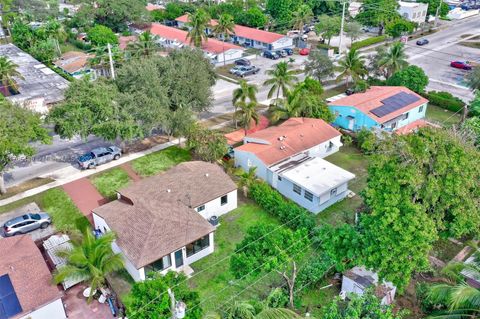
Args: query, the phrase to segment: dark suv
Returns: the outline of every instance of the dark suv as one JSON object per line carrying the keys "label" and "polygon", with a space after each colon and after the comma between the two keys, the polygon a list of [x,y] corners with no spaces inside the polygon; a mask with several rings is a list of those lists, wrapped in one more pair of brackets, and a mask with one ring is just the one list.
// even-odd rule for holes
{"label": "dark suv", "polygon": [[94,149],[90,152],[83,155],[79,157],[77,161],[81,169],[88,169],[93,168],[98,165],[106,163],[112,160],[116,160],[120,158],[121,154],[121,149],[115,146],[108,147],[103,147]]}
{"label": "dark suv", "polygon": [[44,229],[48,227],[51,223],[51,217],[46,213],[41,212],[39,213],[29,213],[12,219],[6,222],[3,227],[4,229],[4,233],[6,237],[24,234],[39,228]]}
{"label": "dark suv", "polygon": [[235,60],[235,65],[240,66],[250,66],[251,64],[250,60],[242,58],[240,59]]}
{"label": "dark suv", "polygon": [[279,57],[275,52],[271,51],[267,51],[269,50],[263,52],[263,56],[267,58],[275,60],[280,58]]}

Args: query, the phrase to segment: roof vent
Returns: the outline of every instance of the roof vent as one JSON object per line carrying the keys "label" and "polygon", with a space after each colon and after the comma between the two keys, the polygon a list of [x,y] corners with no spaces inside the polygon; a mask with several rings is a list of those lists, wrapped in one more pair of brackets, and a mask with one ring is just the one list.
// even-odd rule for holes
{"label": "roof vent", "polygon": [[171,191],[171,189],[167,189],[167,193],[170,193]]}
{"label": "roof vent", "polygon": [[206,173],[205,176],[208,177],[209,177],[209,173]]}
{"label": "roof vent", "polygon": [[280,150],[284,150],[286,147],[282,145],[280,148]]}
{"label": "roof vent", "polygon": [[284,140],[284,136],[282,136],[278,137],[279,142],[280,141],[283,141]]}

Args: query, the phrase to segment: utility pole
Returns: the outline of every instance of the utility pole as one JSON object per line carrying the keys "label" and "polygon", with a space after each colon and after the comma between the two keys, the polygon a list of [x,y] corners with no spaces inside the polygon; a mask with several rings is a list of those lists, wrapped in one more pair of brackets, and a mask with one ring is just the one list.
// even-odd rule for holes
{"label": "utility pole", "polygon": [[347,1],[345,0],[343,2],[342,16],[341,23],[340,33],[339,50],[339,56],[342,52],[343,38],[344,29],[344,25],[345,15],[346,5]]}
{"label": "utility pole", "polygon": [[107,45],[109,59],[111,75],[111,78],[115,80],[115,73],[114,68],[112,55],[111,50],[111,46],[109,42]]}
{"label": "utility pole", "polygon": [[434,26],[435,27],[437,27],[437,25],[439,17],[440,12],[443,2],[443,0],[439,0],[439,6],[437,8],[435,17]]}

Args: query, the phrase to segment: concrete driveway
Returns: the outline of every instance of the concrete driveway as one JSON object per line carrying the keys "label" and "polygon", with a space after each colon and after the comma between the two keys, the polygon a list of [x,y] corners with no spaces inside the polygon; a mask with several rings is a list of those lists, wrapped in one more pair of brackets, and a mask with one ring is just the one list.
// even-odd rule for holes
{"label": "concrete driveway", "polygon": [[[22,215],[26,213],[35,213],[40,212],[40,209],[36,203],[31,203],[6,213],[0,214],[0,223],[1,227],[0,233],[1,237],[4,237],[3,226],[5,222],[11,219]],[[44,229],[39,229],[26,233],[31,236],[34,241],[38,241],[39,240],[53,235],[55,231],[54,227],[51,225]]]}

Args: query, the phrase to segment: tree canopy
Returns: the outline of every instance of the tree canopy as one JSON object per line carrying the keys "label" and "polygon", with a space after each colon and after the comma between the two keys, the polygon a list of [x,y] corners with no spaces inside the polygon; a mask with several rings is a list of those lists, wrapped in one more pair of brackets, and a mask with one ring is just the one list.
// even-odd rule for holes
{"label": "tree canopy", "polygon": [[327,55],[318,50],[315,50],[310,52],[305,66],[305,70],[308,75],[320,81],[328,79],[334,75],[335,68],[333,63]]}
{"label": "tree canopy", "polygon": [[114,45],[113,44],[118,44],[118,39],[114,32],[108,27],[101,25],[98,24],[88,30],[87,34],[88,38],[92,43],[93,44],[99,46],[104,46],[108,44]]}
{"label": "tree canopy", "polygon": [[386,24],[400,17],[399,13],[396,11],[399,5],[396,0],[366,0],[362,2],[359,14],[354,18],[362,24],[365,25],[379,28],[379,34],[381,35]]}
{"label": "tree canopy", "polygon": [[411,65],[404,69],[394,73],[387,81],[387,85],[394,86],[404,86],[410,89],[415,92],[420,93],[424,92],[425,89],[429,82],[429,78],[421,68],[417,66]]}

